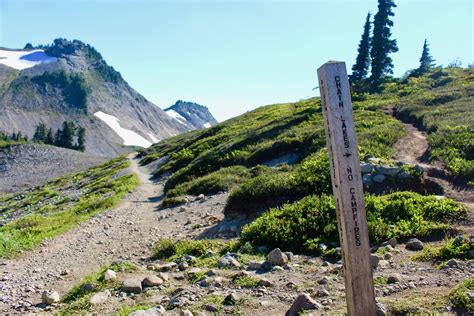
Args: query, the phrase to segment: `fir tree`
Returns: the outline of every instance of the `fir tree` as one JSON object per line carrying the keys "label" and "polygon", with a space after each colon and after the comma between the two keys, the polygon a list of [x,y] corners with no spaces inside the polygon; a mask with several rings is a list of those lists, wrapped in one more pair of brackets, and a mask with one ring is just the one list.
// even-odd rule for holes
{"label": "fir tree", "polygon": [[85,151],[85,128],[81,127],[78,127],[78,130],[77,135],[78,139],[76,149],[80,151]]}
{"label": "fir tree", "polygon": [[64,121],[61,130],[58,130],[59,137],[59,142],[57,145],[61,147],[69,148],[73,148],[74,147],[73,142],[75,134],[75,126],[73,122],[68,121]]}
{"label": "fir tree", "polygon": [[370,64],[370,47],[371,15],[369,12],[367,15],[363,33],[360,41],[358,51],[358,55],[356,59],[356,63],[352,66],[352,75],[350,76],[351,82],[355,84],[359,82],[367,77],[368,71]]}
{"label": "fir tree", "polygon": [[378,11],[374,18],[374,25],[372,41],[372,46],[370,54],[371,56],[371,71],[372,71],[370,80],[373,88],[375,91],[379,90],[381,84],[386,76],[393,73],[393,65],[392,60],[389,54],[394,53],[398,51],[398,47],[395,39],[391,39],[391,31],[390,29],[393,25],[393,21],[389,18],[393,16],[392,8],[396,7],[394,0],[378,0]]}
{"label": "fir tree", "polygon": [[434,66],[434,60],[432,56],[430,55],[428,43],[427,39],[426,38],[424,42],[422,54],[419,61],[420,61],[420,65],[418,69],[418,74],[422,74],[427,72],[431,70]]}
{"label": "fir tree", "polygon": [[46,139],[46,135],[47,133],[45,124],[41,122],[35,128],[35,132],[33,136],[33,141],[38,142],[45,143]]}
{"label": "fir tree", "polygon": [[45,143],[51,145],[53,145],[54,144],[54,140],[53,133],[51,128],[49,128],[46,134]]}

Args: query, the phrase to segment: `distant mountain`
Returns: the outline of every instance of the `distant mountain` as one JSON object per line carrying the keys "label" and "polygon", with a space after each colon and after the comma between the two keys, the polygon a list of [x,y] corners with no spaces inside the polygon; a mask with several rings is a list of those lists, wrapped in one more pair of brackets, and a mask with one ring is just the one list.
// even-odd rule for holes
{"label": "distant mountain", "polygon": [[218,123],[218,122],[212,115],[207,107],[195,103],[178,100],[175,104],[165,109],[165,112],[170,116],[174,118],[179,122],[184,125],[190,125],[194,129],[208,128]]}
{"label": "distant mountain", "polygon": [[193,124],[183,124],[171,117],[160,108],[147,100],[132,88],[114,68],[108,65],[99,52],[89,45],[77,40],[56,39],[53,44],[36,49],[18,50],[0,48],[0,114],[0,130],[8,132],[19,131],[31,137],[37,124],[43,122],[54,130],[58,129],[65,120],[70,120],[86,128],[86,151],[95,155],[114,156],[128,150],[125,146],[136,146],[147,147],[160,140],[195,128]]}

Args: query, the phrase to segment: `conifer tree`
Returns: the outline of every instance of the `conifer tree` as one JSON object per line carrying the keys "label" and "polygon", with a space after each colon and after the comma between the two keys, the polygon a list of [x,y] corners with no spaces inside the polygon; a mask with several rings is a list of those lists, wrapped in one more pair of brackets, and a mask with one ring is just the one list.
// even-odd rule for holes
{"label": "conifer tree", "polygon": [[85,151],[85,128],[79,126],[77,134],[78,139],[76,149],[80,151]]}
{"label": "conifer tree", "polygon": [[427,72],[431,70],[434,66],[434,60],[429,51],[429,47],[427,39],[426,38],[424,42],[422,54],[419,61],[420,61],[420,65],[418,69],[418,74],[422,74]]}
{"label": "conifer tree", "polygon": [[35,128],[35,132],[33,136],[33,141],[38,142],[44,143],[46,139],[46,133],[47,133],[45,124],[41,122]]}
{"label": "conifer tree", "polygon": [[352,66],[352,74],[350,77],[351,82],[355,84],[359,82],[367,77],[368,71],[370,64],[370,47],[371,15],[369,12],[367,15],[363,33],[360,41],[358,51],[358,55],[356,59],[356,63]]}
{"label": "conifer tree", "polygon": [[54,144],[54,140],[53,133],[51,128],[49,128],[46,134],[45,143],[51,145],[53,145]]}
{"label": "conifer tree", "polygon": [[374,25],[371,52],[370,51],[371,59],[371,76],[370,80],[374,91],[379,90],[381,84],[386,76],[393,73],[393,65],[392,60],[389,54],[397,52],[398,48],[396,40],[391,38],[391,31],[390,29],[393,25],[393,21],[389,18],[393,16],[392,8],[396,7],[394,0],[378,0],[378,11],[374,17]]}

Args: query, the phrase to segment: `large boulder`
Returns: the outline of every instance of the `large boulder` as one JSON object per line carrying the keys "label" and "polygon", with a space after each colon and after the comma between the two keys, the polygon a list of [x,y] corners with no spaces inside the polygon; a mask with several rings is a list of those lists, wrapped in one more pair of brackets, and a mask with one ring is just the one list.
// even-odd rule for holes
{"label": "large boulder", "polygon": [[317,310],[321,309],[321,305],[311,298],[309,294],[305,293],[300,293],[296,298],[289,310],[287,311],[285,315],[288,316],[296,316],[300,314],[300,312],[307,310]]}
{"label": "large boulder", "polygon": [[232,256],[230,255],[225,255],[219,259],[217,264],[219,268],[238,268],[241,266],[239,262]]}
{"label": "large boulder", "polygon": [[97,305],[105,303],[108,299],[110,295],[110,292],[106,291],[102,291],[104,292],[99,292],[95,294],[89,299],[89,303],[92,305]]}
{"label": "large boulder", "polygon": [[280,250],[280,248],[274,248],[267,256],[267,263],[268,261],[271,265],[282,266],[286,265],[288,263],[288,259],[287,255]]}
{"label": "large boulder", "polygon": [[412,239],[409,239],[405,246],[407,250],[418,251],[423,250],[424,246],[423,242],[415,238],[410,238]]}

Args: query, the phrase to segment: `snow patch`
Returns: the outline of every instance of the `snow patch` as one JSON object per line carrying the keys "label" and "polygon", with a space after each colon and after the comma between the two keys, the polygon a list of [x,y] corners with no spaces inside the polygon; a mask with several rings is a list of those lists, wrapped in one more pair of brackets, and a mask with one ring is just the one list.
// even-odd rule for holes
{"label": "snow patch", "polygon": [[152,139],[153,143],[156,143],[160,141],[151,133],[148,133],[149,137]]}
{"label": "snow patch", "polygon": [[211,126],[212,125],[208,122],[206,123],[204,123],[203,126],[205,128],[210,128]]}
{"label": "snow patch", "polygon": [[177,112],[171,109],[169,110],[167,110],[166,113],[171,117],[177,120],[181,123],[186,123],[187,121],[184,117]]}
{"label": "snow patch", "polygon": [[0,63],[15,69],[21,70],[32,67],[39,64],[43,63],[54,62],[57,58],[46,55],[43,50],[38,50],[22,51],[24,50],[16,51],[4,50],[0,49]]}
{"label": "snow patch", "polygon": [[120,126],[119,119],[112,115],[107,114],[101,111],[99,111],[93,114],[100,119],[116,132],[117,135],[123,139],[123,144],[127,146],[138,146],[146,148],[150,147],[153,144],[147,140],[143,137],[135,132],[131,130],[126,129]]}

